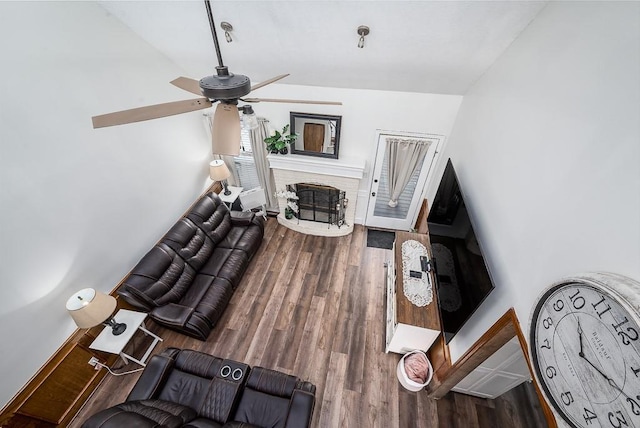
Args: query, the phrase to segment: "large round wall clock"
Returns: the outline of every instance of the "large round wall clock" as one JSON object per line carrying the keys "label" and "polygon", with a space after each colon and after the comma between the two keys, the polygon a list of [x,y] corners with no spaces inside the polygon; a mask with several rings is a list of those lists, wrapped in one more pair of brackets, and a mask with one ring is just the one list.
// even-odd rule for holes
{"label": "large round wall clock", "polygon": [[539,298],[533,310],[530,326],[530,348],[535,374],[542,389],[557,414],[571,427],[590,428],[640,428],[640,283],[628,278],[613,274],[595,273],[565,279],[546,289]]}

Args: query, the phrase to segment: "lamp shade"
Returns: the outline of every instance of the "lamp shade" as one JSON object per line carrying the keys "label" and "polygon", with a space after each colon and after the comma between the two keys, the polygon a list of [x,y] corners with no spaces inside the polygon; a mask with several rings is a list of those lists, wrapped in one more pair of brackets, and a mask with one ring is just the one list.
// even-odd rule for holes
{"label": "lamp shade", "polygon": [[117,303],[115,297],[99,292],[92,288],[86,288],[77,292],[69,298],[66,304],[66,308],[73,320],[79,328],[89,328],[100,324],[110,318],[116,307]]}
{"label": "lamp shade", "polygon": [[215,181],[219,181],[226,180],[231,174],[229,170],[224,161],[220,160],[214,160],[210,162],[210,178]]}

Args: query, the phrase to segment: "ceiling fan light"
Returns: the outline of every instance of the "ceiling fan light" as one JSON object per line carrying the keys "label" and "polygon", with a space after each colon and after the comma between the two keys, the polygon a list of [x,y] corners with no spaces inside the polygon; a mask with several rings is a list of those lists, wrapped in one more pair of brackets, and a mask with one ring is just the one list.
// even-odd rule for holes
{"label": "ceiling fan light", "polygon": [[251,105],[246,105],[242,107],[242,111],[243,115],[242,120],[245,128],[250,129],[254,129],[258,127],[258,122],[257,117]]}
{"label": "ceiling fan light", "polygon": [[244,118],[245,127],[248,129],[254,129],[258,128],[258,122],[257,118],[254,113],[254,115],[251,115]]}

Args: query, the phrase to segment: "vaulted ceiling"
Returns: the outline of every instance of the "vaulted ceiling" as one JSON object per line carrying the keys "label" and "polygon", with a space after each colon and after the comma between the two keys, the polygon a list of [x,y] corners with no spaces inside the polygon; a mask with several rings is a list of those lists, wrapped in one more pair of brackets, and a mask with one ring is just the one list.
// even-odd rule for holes
{"label": "vaulted ceiling", "polygon": [[[533,1],[236,1],[211,1],[224,61],[231,72],[248,75],[255,83],[279,74],[290,73],[289,77],[278,83],[302,85],[462,95],[494,62],[544,7],[547,2]],[[217,62],[205,7],[203,1],[140,1],[112,2],[99,2],[110,13],[182,68],[188,76],[196,79],[213,74]],[[361,24],[371,27],[363,49],[359,49],[357,29]],[[233,25],[231,44],[226,42],[220,24],[223,20]]]}

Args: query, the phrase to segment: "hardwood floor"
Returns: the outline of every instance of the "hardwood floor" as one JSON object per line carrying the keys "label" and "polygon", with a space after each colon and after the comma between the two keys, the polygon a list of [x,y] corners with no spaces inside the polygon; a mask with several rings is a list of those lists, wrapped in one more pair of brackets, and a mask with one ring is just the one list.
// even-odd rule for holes
{"label": "hardwood floor", "polygon": [[[169,347],[190,348],[219,356],[279,370],[312,382],[317,386],[316,405],[313,418],[313,427],[441,427],[454,428],[489,427],[538,428],[546,425],[533,388],[527,383],[495,400],[486,400],[450,392],[441,400],[430,400],[424,392],[414,393],[403,390],[396,378],[396,366],[401,356],[384,353],[384,264],[392,255],[390,250],[366,247],[366,228],[357,225],[354,233],[346,237],[328,238],[303,235],[281,226],[271,217],[266,226],[264,243],[245,274],[226,311],[205,343],[149,323],[149,328],[165,339],[155,351]],[[98,411],[123,401],[140,374],[136,373],[120,377],[107,376],[70,425],[78,428],[86,418]],[[142,348],[143,337],[135,340],[133,345]],[[115,369],[115,371],[131,370],[130,366]]]}

